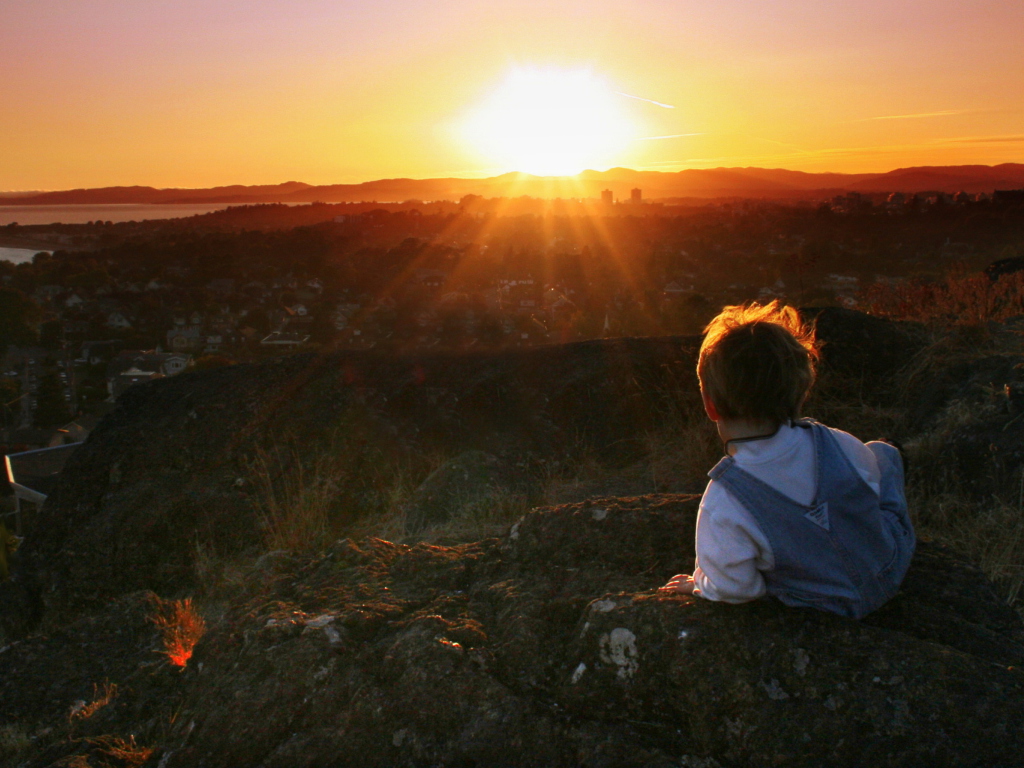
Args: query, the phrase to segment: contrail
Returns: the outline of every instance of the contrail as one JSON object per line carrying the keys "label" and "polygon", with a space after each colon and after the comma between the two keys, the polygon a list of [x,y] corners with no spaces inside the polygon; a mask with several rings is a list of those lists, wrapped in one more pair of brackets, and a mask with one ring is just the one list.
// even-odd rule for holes
{"label": "contrail", "polygon": [[624,97],[642,101],[667,109],[675,109],[675,106],[667,104],[622,92],[615,92],[616,94]]}
{"label": "contrail", "polygon": [[704,133],[684,133],[682,134],[678,134],[644,137],[640,137],[635,140],[642,140],[640,141],[654,140],[669,139],[681,137],[686,137],[704,135]]}
{"label": "contrail", "polygon": [[893,120],[923,118],[942,116],[948,116],[964,114],[968,111],[965,110],[947,110],[934,112],[883,116],[867,118],[862,119],[861,121]]}

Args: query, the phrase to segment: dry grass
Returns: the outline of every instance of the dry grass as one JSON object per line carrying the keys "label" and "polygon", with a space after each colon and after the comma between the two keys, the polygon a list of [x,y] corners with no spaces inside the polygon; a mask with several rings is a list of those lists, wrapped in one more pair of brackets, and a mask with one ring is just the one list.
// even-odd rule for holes
{"label": "dry grass", "polygon": [[[323,547],[331,538],[331,510],[337,491],[336,467],[328,454],[320,453],[310,465],[295,454],[285,457],[280,450],[270,451],[258,449],[250,463],[249,474],[254,487],[266,544],[269,549],[300,550]],[[283,465],[293,470],[284,474],[280,470]]]}
{"label": "dry grass", "polygon": [[[447,543],[461,543],[499,535],[530,508],[531,502],[525,495],[500,488],[496,488],[484,498],[455,499],[452,504],[455,514],[448,520],[416,533],[412,540],[442,544]],[[392,484],[386,489],[383,510],[379,515],[363,517],[353,523],[345,534],[356,538],[372,537],[401,542],[409,539],[407,532],[408,505],[422,478],[423,470],[414,474],[408,471],[397,471]],[[431,469],[439,467],[446,458],[440,454],[433,454],[430,461]]]}
{"label": "dry grass", "polygon": [[118,686],[109,682],[104,683],[102,692],[100,692],[99,687],[94,684],[94,694],[93,701],[87,704],[83,704],[72,709],[69,715],[70,722],[89,719],[97,712],[111,703],[117,694]]}
{"label": "dry grass", "polygon": [[901,320],[912,320],[931,324],[954,325],[977,325],[992,321],[1001,321],[1024,313],[1024,272],[1005,275],[994,281],[980,274],[951,274],[941,281],[929,282],[910,282],[892,285],[877,283],[869,286],[861,298],[861,306],[870,313]]}
{"label": "dry grass", "polygon": [[156,613],[149,618],[161,632],[163,643],[162,652],[171,664],[178,667],[185,667],[192,655],[195,646],[206,630],[205,622],[193,605],[192,600],[188,598],[182,600],[164,601],[157,598]]}
{"label": "dry grass", "polygon": [[430,451],[414,453],[380,445],[379,440],[354,429],[338,428],[325,444],[311,451],[299,441],[287,441],[269,448],[257,448],[247,466],[247,475],[263,531],[265,545],[270,550],[306,551],[323,549],[341,535],[352,535],[352,531],[387,522],[423,479],[448,457]]}
{"label": "dry grass", "polygon": [[[997,391],[976,391],[946,405],[923,431],[919,427],[908,445],[912,467],[907,487],[908,501],[920,536],[940,541],[965,554],[982,568],[1008,602],[1024,614],[1024,468],[1017,468],[1021,478],[1017,491],[981,499],[970,492],[950,468],[944,449],[953,434],[991,418],[1001,407]],[[893,404],[905,414],[917,396],[957,366],[966,366],[988,355],[1018,355],[1024,352],[1021,333],[999,328],[996,323],[1024,314],[1024,273],[1007,274],[992,282],[985,274],[952,273],[940,281],[907,283],[893,286],[873,285],[862,298],[862,306],[869,312],[893,319],[921,322],[931,341],[906,365],[894,383]]]}
{"label": "dry grass", "polygon": [[[120,768],[139,768],[147,762],[154,752],[153,748],[138,746],[133,735],[126,740],[122,738],[106,736],[88,740],[98,755],[108,766]],[[89,762],[85,762],[86,767]]]}
{"label": "dry grass", "polygon": [[1014,500],[994,498],[979,500],[965,493],[956,481],[921,483],[908,487],[908,502],[915,517],[915,525],[919,535],[946,544],[965,555],[980,567],[995,584],[1000,595],[1020,612],[1024,614],[1024,491]]}

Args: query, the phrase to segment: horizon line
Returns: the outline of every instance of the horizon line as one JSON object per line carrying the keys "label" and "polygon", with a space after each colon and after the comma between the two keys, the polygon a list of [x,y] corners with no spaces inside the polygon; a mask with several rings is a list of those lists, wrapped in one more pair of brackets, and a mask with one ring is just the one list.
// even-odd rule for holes
{"label": "horizon line", "polygon": [[809,176],[882,176],[899,171],[926,169],[982,168],[993,169],[1003,166],[1024,165],[1024,161],[992,164],[973,163],[969,164],[900,166],[886,171],[849,172],[845,171],[805,171],[786,168],[749,165],[722,165],[699,168],[692,167],[669,171],[646,167],[632,168],[624,166],[612,166],[605,169],[587,168],[575,174],[546,176],[522,171],[507,171],[488,176],[455,175],[419,177],[391,176],[361,181],[313,184],[292,179],[281,182],[270,182],[246,184],[237,182],[204,186],[171,186],[161,187],[138,183],[113,184],[45,189],[17,190],[0,190],[0,196],[8,197],[38,195],[56,192],[70,192],[109,189],[128,189],[136,187],[158,191],[183,190],[208,190],[232,187],[278,187],[290,184],[302,184],[309,188],[340,186],[358,186],[392,181],[417,182],[441,181],[449,179],[467,181],[486,181],[514,175],[539,180],[564,180],[587,181],[578,177],[584,174],[605,174],[615,171],[672,175],[689,171],[750,170],[777,171],[802,174]]}

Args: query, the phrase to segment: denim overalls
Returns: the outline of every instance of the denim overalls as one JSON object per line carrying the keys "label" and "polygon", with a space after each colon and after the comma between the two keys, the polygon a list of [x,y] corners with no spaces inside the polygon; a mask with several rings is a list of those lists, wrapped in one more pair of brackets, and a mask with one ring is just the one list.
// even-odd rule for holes
{"label": "denim overalls", "polygon": [[907,571],[916,545],[904,495],[902,461],[897,448],[882,442],[867,443],[878,461],[881,477],[880,493],[877,497],[846,456],[827,426],[803,418],[792,425],[811,430],[814,439],[816,463],[816,497],[810,506],[799,504],[737,466],[732,457],[724,457],[708,475],[727,489],[755,519],[773,548],[775,570],[763,573],[768,593],[787,605],[811,607],[859,619],[893,598]]}

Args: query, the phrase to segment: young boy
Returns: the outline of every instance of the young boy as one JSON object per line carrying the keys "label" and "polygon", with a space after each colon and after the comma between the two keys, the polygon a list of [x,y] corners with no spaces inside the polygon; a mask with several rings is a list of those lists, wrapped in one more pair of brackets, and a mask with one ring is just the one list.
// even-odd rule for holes
{"label": "young boy", "polygon": [[884,442],[863,443],[851,435],[799,417],[814,378],[817,355],[813,333],[803,326],[796,311],[775,301],[768,305],[727,306],[709,325],[699,355],[698,374],[705,410],[718,429],[728,454],[709,473],[711,478],[700,505],[696,529],[696,563],[693,575],[678,574],[660,591],[690,593],[712,600],[739,604],[770,594],[789,606],[805,606],[860,619],[893,597],[908,568],[916,543],[904,496],[902,461],[898,449]]}

